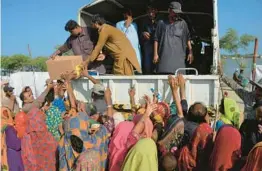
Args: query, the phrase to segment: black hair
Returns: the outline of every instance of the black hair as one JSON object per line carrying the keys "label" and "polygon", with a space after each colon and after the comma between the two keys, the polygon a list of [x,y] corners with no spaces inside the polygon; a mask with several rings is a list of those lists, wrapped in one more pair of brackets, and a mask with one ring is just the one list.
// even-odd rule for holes
{"label": "black hair", "polygon": [[24,102],[24,93],[26,92],[21,92],[19,98],[20,96],[21,101]]}
{"label": "black hair", "polygon": [[225,114],[224,102],[224,98],[220,100],[222,101],[221,102],[219,108],[219,112],[223,114]]}
{"label": "black hair", "polygon": [[253,107],[254,110],[262,106],[262,100],[257,100],[254,106]]}
{"label": "black hair", "polygon": [[91,95],[94,100],[104,99],[104,95],[97,94],[93,92],[92,91],[92,95]]}
{"label": "black hair", "polygon": [[128,8],[124,8],[123,10],[123,14],[128,14],[126,15],[132,16],[132,10]]}
{"label": "black hair", "polygon": [[[194,103],[194,104],[190,106],[187,117],[187,120],[190,121],[198,123],[201,123],[206,122],[205,117],[206,116],[208,112],[207,113],[207,108],[201,103],[199,102],[198,102]],[[196,106],[202,106],[200,107],[196,108],[198,107]]]}
{"label": "black hair", "polygon": [[70,20],[66,23],[65,28],[66,31],[71,31],[76,28],[80,26],[79,25],[76,21],[72,20]]}
{"label": "black hair", "polygon": [[50,90],[46,96],[45,99],[46,102],[53,102],[55,97],[53,96],[55,96],[54,93],[54,89],[53,88],[51,89]]}
{"label": "black hair", "polygon": [[151,5],[147,5],[146,10],[147,8],[147,11],[151,9],[157,9],[154,5],[150,4]]}
{"label": "black hair", "polygon": [[24,89],[26,92],[26,89],[30,88],[31,90],[30,86],[26,86]]}
{"label": "black hair", "polygon": [[105,20],[104,17],[103,17],[99,14],[95,14],[94,16],[93,14],[91,21],[92,23],[96,23],[100,25],[101,25],[105,24]]}
{"label": "black hair", "polygon": [[70,142],[71,140],[72,147],[77,153],[81,153],[83,150],[83,145],[84,145],[83,141],[79,137],[75,135],[71,135],[70,138]]}

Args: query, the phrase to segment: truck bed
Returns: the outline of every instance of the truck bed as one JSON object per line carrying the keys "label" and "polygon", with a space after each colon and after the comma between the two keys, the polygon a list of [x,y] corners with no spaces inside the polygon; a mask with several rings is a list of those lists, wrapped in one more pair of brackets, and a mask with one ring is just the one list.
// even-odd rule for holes
{"label": "truck bed", "polygon": [[[114,104],[129,104],[129,99],[128,90],[134,86],[136,90],[136,103],[138,103],[140,98],[146,95],[152,96],[151,88],[157,91],[161,95],[162,99],[169,103],[173,102],[172,101],[172,96],[169,84],[168,83],[168,77],[163,75],[141,75],[137,76],[99,76],[94,78],[99,79],[104,86],[110,88],[112,92],[112,100]],[[218,104],[219,84],[219,77],[215,75],[200,75],[196,76],[192,75],[185,75],[186,83],[186,97],[189,104],[192,104],[197,101],[202,102],[207,105],[214,105]],[[87,79],[80,79],[73,82],[73,86],[75,95],[77,99],[86,102],[91,102],[91,89],[94,85]]]}
{"label": "truck bed", "polygon": [[[172,97],[169,85],[168,84],[167,76],[161,75],[149,75],[119,76],[108,75],[104,76],[95,76],[95,78],[100,80],[105,86],[110,88],[112,92],[112,99],[114,104],[129,104],[128,89],[134,86],[136,90],[136,102],[138,103],[140,98],[146,94],[152,96],[151,88],[153,88],[160,93],[162,97],[165,101],[169,103],[172,101]],[[219,77],[216,75],[200,75],[196,76],[192,75],[185,75],[186,83],[186,97],[189,104],[191,104],[197,101],[205,103],[207,105],[214,105],[218,104],[219,84]],[[19,72],[10,75],[10,84],[15,88],[14,92],[21,107],[21,102],[19,98],[19,94],[21,93],[23,87],[28,86],[32,88],[34,96],[38,96],[44,91],[45,87],[45,81],[50,75],[46,72]],[[78,80],[72,81],[74,92],[78,101],[91,102],[91,89],[93,85],[88,79],[83,78]]]}

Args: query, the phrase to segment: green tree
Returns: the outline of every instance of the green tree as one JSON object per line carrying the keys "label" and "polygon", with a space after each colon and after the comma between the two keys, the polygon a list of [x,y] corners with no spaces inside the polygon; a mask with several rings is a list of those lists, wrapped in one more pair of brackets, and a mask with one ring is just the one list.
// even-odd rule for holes
{"label": "green tree", "polygon": [[[70,56],[74,55],[72,50],[70,48],[70,50],[62,54],[64,56]],[[57,49],[62,45],[57,45],[56,47],[55,45],[55,50],[59,50]]]}
{"label": "green tree", "polygon": [[48,59],[48,57],[44,57],[40,56],[40,57],[33,58],[30,63],[30,64],[41,71],[46,72],[47,70],[46,62]]}
{"label": "green tree", "polygon": [[237,54],[238,48],[239,38],[237,33],[234,29],[230,28],[230,30],[229,28],[227,32],[220,40],[220,45],[221,49],[223,49],[227,51],[232,54],[232,53]]}
{"label": "green tree", "polygon": [[238,62],[239,67],[244,69],[245,68],[247,67],[245,63],[246,63],[244,58],[240,59],[241,55],[239,54],[239,50],[241,49],[245,51],[246,51],[251,42],[255,41],[255,37],[251,35],[247,34],[244,34],[240,36],[238,35],[237,31],[231,28],[229,28],[226,33],[220,40],[220,48],[223,49],[236,57],[238,57],[238,59],[236,59],[237,64]]}
{"label": "green tree", "polygon": [[244,34],[240,36],[238,35],[237,31],[231,28],[229,28],[225,35],[220,39],[220,48],[223,49],[231,54],[238,56],[239,56],[239,51],[240,49],[247,50],[247,48],[250,44],[251,42],[255,40],[255,37],[251,35],[248,34]]}
{"label": "green tree", "polygon": [[30,62],[31,58],[25,55],[20,54],[16,54],[9,57],[7,56],[2,56],[1,59],[1,68],[11,70],[20,70],[24,68],[25,67],[30,65]]}

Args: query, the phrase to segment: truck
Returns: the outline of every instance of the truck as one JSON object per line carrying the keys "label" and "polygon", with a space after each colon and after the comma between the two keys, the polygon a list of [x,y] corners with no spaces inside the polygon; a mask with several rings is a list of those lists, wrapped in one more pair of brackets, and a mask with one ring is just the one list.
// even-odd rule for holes
{"label": "truck", "polygon": [[[219,52],[219,45],[217,11],[217,0],[189,0],[181,2],[183,12],[182,17],[187,23],[191,32],[192,42],[196,39],[201,40],[202,44],[204,44],[204,48],[201,60],[204,61],[210,61],[199,69],[191,68],[181,68],[176,71],[175,75],[181,70],[195,70],[194,74],[184,76],[186,80],[186,97],[189,105],[197,101],[205,104],[208,106],[214,106],[218,105],[220,98],[220,86],[219,77],[217,74],[220,57]],[[136,89],[136,103],[139,104],[140,98],[146,95],[152,95],[152,89],[160,94],[161,100],[171,103],[172,101],[172,95],[168,81],[168,75],[136,75],[130,76],[98,75],[94,77],[100,80],[100,82],[111,89],[112,93],[112,99],[114,104],[129,104],[129,98],[128,91],[131,87]],[[138,27],[142,24],[144,18],[147,17],[146,10],[147,5],[150,4],[157,7],[160,16],[167,17],[167,11],[170,0],[96,0],[80,8],[78,12],[78,21],[81,26],[90,26],[92,15],[97,14],[103,15],[109,24],[114,25],[123,18],[122,11],[123,8],[128,8],[133,11],[134,21],[137,23]],[[15,80],[14,84],[17,91],[21,91],[21,86],[29,85],[35,88],[35,94],[41,93],[44,88],[44,78],[48,78],[48,73],[33,73],[32,78],[39,81],[28,80],[29,77],[24,73],[17,73],[10,76]],[[82,78],[72,82],[74,90],[77,100],[87,102],[91,102],[91,90],[93,86],[92,82],[87,79]],[[201,68],[206,68],[207,72],[201,71]],[[27,80],[25,83],[23,80]],[[21,80],[20,82],[16,80]]]}
{"label": "truck", "polygon": [[[174,75],[175,75],[181,70],[195,70],[194,75],[185,75],[186,83],[186,97],[189,104],[199,101],[209,106],[216,106],[219,102],[220,85],[218,73],[218,65],[220,60],[219,47],[218,24],[218,17],[217,0],[190,0],[186,1],[181,1],[182,9],[182,18],[187,22],[193,42],[197,39],[201,41],[204,46],[202,49],[203,59],[199,60],[207,60],[206,65],[201,67],[208,69],[208,72],[199,71],[195,68],[179,68]],[[99,14],[103,16],[108,24],[114,25],[119,21],[123,20],[123,16],[122,11],[124,7],[132,10],[134,21],[139,27],[147,16],[146,11],[146,7],[150,4],[157,7],[159,16],[167,18],[168,13],[167,11],[170,0],[96,0],[80,8],[78,12],[78,22],[82,27],[91,26],[91,17],[96,14]],[[161,99],[168,103],[172,103],[172,94],[168,82],[168,75],[144,75],[124,76],[104,75],[102,76],[95,76],[95,78],[99,79],[104,86],[110,88],[112,92],[112,99],[114,104],[129,104],[128,88],[134,87],[136,90],[136,102],[139,103],[139,98],[145,95],[152,95],[152,88],[161,95]],[[80,79],[73,82],[74,91],[77,99],[83,101],[87,102],[91,101],[91,89],[93,85],[88,79]]]}

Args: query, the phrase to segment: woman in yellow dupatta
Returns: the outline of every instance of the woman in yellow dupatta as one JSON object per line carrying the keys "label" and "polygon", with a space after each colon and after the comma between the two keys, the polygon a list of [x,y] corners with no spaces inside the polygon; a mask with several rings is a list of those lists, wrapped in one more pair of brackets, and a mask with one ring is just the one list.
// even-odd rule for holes
{"label": "woman in yellow dupatta", "polygon": [[225,124],[232,125],[238,129],[239,129],[240,125],[240,110],[238,105],[235,100],[226,97],[221,101],[220,112],[222,113],[220,117],[220,120],[217,121],[216,126],[216,130],[218,130],[221,126]]}
{"label": "woman in yellow dupatta", "polygon": [[139,140],[133,148],[131,149],[130,150],[126,157],[123,165],[121,170],[124,171],[158,171],[158,165],[157,148],[155,142],[150,138],[146,138]]}
{"label": "woman in yellow dupatta", "polygon": [[4,171],[8,171],[9,169],[7,157],[7,150],[6,139],[5,130],[8,125],[9,125],[13,126],[14,124],[13,119],[11,115],[11,111],[7,108],[5,107],[1,107],[1,170]]}

